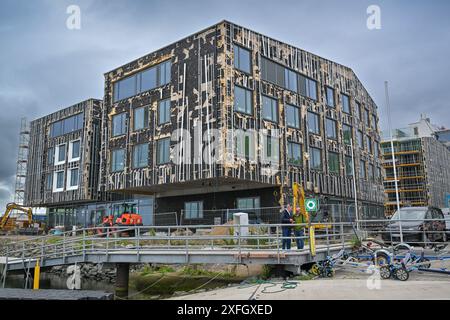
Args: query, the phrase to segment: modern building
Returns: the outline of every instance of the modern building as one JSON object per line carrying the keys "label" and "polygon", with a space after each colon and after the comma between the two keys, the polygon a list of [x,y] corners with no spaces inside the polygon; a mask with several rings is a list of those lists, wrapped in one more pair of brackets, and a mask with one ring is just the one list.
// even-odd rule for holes
{"label": "modern building", "polygon": [[[450,191],[450,152],[442,142],[436,139],[438,132],[438,127],[431,124],[430,119],[422,116],[419,122],[411,124],[406,128],[394,130],[393,138],[394,152],[398,185],[398,193],[400,206],[434,206],[442,208],[447,206],[446,198]],[[387,138],[382,143],[383,163],[386,173],[384,185],[387,200],[385,204],[385,212],[387,216],[393,215],[397,207],[393,160],[392,156],[391,141]]]}
{"label": "modern building", "polygon": [[441,129],[435,132],[436,138],[438,140],[441,142],[450,150],[450,129],[445,129],[441,128]]}
{"label": "modern building", "polygon": [[105,89],[103,121],[104,125],[101,157],[100,190],[139,195],[153,200],[155,213],[174,212],[181,213],[185,223],[211,223],[216,210],[227,208],[275,207],[287,199],[293,182],[302,183],[308,193],[321,198],[321,204],[349,205],[354,203],[353,181],[356,177],[357,198],[360,204],[382,212],[383,198],[383,184],[377,106],[355,74],[350,68],[227,21],[223,21],[204,30],[121,66],[105,74]]}

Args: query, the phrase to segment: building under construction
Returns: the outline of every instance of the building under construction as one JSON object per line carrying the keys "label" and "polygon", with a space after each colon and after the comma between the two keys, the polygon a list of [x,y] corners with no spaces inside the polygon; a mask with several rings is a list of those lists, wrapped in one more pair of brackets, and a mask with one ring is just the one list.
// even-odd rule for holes
{"label": "building under construction", "polygon": [[[347,67],[227,21],[223,21],[106,73],[103,106],[101,101],[93,100],[57,112],[32,123],[26,198],[27,205],[51,207],[63,216],[49,224],[94,224],[107,211],[120,209],[120,203],[104,202],[113,199],[135,205],[144,216],[144,224],[158,224],[157,218],[166,213],[175,213],[175,220],[188,224],[215,223],[219,210],[277,207],[290,199],[292,183],[300,183],[308,195],[320,198],[320,203],[333,209],[354,205],[355,196],[368,215],[383,213],[383,184],[377,106],[352,70]],[[57,124],[81,113],[82,128],[68,132]],[[80,161],[72,161],[74,146],[80,149]],[[48,158],[54,156],[58,162],[50,164]],[[80,144],[72,142],[81,138]]]}
{"label": "building under construction", "polygon": [[[429,119],[421,119],[420,123],[424,126],[411,124],[408,128],[394,130],[393,138],[394,154],[398,185],[398,194],[400,207],[407,206],[432,206],[443,208],[446,206],[446,197],[450,192],[450,152],[445,145],[435,138],[434,128],[430,124]],[[397,208],[397,204],[394,173],[394,165],[392,156],[391,141],[386,139],[382,143],[383,163],[386,173],[385,181],[384,183],[386,196],[385,213],[388,217],[393,214]]]}

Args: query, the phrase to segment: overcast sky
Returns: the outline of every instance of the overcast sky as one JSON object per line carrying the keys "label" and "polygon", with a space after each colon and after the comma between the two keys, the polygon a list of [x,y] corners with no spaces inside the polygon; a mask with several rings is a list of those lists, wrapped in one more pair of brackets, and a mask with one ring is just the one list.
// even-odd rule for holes
{"label": "overcast sky", "polygon": [[[2,151],[0,159],[0,211],[4,207],[4,203],[12,199],[17,155],[20,118],[24,116],[31,120],[88,98],[103,98],[103,73],[213,24],[225,19],[314,53],[352,68],[378,105],[382,128],[386,128],[384,88],[384,81],[389,80],[393,126],[402,127],[418,119],[421,113],[426,113],[435,124],[450,127],[450,93],[449,84],[450,58],[450,1],[381,1],[375,0],[331,1],[249,1],[243,0],[209,1],[152,1],[132,1],[106,0],[102,1],[28,0],[0,0],[0,109],[0,147]],[[81,30],[69,30],[66,26],[67,6],[77,4],[81,10]],[[379,5],[381,12],[381,30],[369,30],[366,25],[368,5]]]}

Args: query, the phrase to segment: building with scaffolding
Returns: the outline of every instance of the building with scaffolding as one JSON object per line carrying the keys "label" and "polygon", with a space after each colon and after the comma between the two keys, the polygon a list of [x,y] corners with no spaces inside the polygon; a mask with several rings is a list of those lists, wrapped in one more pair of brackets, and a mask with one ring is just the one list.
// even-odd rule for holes
{"label": "building with scaffolding", "polygon": [[[443,208],[447,206],[446,200],[447,194],[450,194],[450,152],[443,143],[436,139],[437,127],[432,125],[429,119],[422,117],[419,122],[411,124],[406,128],[394,130],[393,135],[394,154],[398,185],[398,194],[401,207],[408,206],[433,206]],[[391,140],[387,138],[381,142],[383,157],[383,164],[386,174],[384,183],[386,196],[385,213],[388,216],[392,215],[395,211],[397,207],[395,183],[394,176],[394,165],[392,155]]]}

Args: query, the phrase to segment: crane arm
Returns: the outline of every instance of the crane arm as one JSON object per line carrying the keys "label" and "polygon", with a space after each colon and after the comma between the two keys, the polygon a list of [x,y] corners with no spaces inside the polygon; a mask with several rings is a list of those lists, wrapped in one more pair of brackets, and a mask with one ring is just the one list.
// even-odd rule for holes
{"label": "crane arm", "polygon": [[0,223],[0,229],[4,228],[9,218],[12,211],[12,210],[16,210],[21,211],[27,214],[28,222],[31,226],[32,222],[32,209],[23,207],[15,203],[9,203],[7,205],[5,214],[2,217]]}

